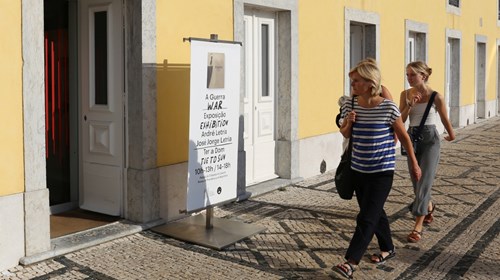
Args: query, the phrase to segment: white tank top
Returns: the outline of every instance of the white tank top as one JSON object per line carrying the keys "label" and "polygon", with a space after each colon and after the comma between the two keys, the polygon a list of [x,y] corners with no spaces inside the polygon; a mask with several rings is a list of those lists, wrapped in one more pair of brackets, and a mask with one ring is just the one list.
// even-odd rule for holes
{"label": "white tank top", "polygon": [[[410,123],[409,126],[412,127],[418,127],[424,114],[425,110],[427,106],[427,103],[418,103],[414,104],[410,111],[409,116]],[[429,113],[425,122],[425,125],[434,125],[436,124],[437,114],[435,103],[433,103],[430,109]],[[409,90],[407,90],[406,93],[406,100],[407,104],[411,104],[408,98],[408,94]]]}

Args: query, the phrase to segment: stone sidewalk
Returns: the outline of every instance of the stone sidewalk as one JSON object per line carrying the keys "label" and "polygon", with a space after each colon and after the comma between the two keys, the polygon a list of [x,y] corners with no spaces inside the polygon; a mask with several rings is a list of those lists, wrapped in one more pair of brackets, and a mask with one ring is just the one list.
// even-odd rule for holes
{"label": "stone sidewalk", "polygon": [[[332,272],[331,267],[341,261],[354,229],[357,206],[355,201],[342,201],[336,193],[333,181],[333,172],[324,174],[239,203],[232,203],[215,209],[215,216],[265,226],[267,230],[235,244],[221,251],[206,248],[172,239],[148,230],[32,265],[16,267],[0,274],[0,279],[250,279],[339,279],[339,275]],[[406,169],[406,158],[398,157],[398,165],[393,188],[385,208],[390,220],[398,256],[379,266],[369,263],[368,254],[377,253],[376,238],[371,244],[364,259],[355,273],[355,279],[500,279],[500,187],[500,118],[496,117],[456,131],[457,139],[451,143],[443,141],[441,161],[433,190],[433,197],[437,205],[434,222],[424,230],[423,239],[417,244],[408,243],[405,238],[412,228],[413,219],[407,209],[412,197],[412,190]]]}

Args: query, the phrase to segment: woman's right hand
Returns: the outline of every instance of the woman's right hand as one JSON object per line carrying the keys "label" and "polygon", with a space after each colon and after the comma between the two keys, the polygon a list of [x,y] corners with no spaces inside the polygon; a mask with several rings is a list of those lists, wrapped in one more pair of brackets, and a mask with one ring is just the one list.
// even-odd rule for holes
{"label": "woman's right hand", "polygon": [[414,106],[417,103],[422,99],[422,94],[419,92],[417,92],[417,93],[413,95],[410,101],[410,107]]}
{"label": "woman's right hand", "polygon": [[351,124],[355,122],[356,116],[356,115],[355,111],[351,111],[348,115],[347,119]]}
{"label": "woman's right hand", "polygon": [[418,164],[414,164],[413,166],[412,164],[412,177],[416,180],[414,181],[419,181],[422,175],[421,169],[420,168]]}

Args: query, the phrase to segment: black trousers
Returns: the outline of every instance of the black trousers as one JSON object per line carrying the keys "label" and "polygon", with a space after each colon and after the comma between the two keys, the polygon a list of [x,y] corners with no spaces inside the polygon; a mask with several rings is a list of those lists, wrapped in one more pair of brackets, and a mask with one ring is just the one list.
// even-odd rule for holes
{"label": "black trousers", "polygon": [[394,171],[387,171],[371,174],[356,172],[354,172],[356,189],[355,190],[356,196],[360,210],[356,220],[356,228],[345,256],[346,259],[353,261],[357,264],[361,259],[372,239],[374,234],[377,237],[379,246],[381,251],[389,251],[394,249],[388,218],[383,208],[392,186],[394,174]]}

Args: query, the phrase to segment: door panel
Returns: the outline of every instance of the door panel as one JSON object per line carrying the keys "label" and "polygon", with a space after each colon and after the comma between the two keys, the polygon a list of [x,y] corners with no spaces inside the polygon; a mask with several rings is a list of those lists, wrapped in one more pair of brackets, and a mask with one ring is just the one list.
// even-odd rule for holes
{"label": "door panel", "polygon": [[246,172],[247,184],[251,184],[277,177],[275,173],[275,141],[274,137],[275,133],[275,116],[274,112],[275,100],[275,25],[274,14],[254,11],[247,11],[245,17],[245,64],[246,78],[244,106],[245,129],[244,133],[245,141],[245,149],[247,158],[246,165],[247,167]]}
{"label": "door panel", "polygon": [[80,207],[84,209],[116,216],[121,214],[122,202],[124,133],[123,128],[123,39],[121,7],[121,2],[117,0],[104,1],[100,0],[79,1],[80,19],[80,84],[81,106],[81,139],[82,159],[80,199]]}

